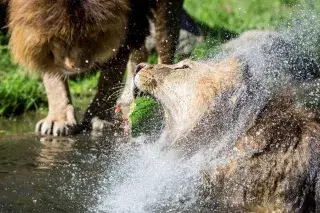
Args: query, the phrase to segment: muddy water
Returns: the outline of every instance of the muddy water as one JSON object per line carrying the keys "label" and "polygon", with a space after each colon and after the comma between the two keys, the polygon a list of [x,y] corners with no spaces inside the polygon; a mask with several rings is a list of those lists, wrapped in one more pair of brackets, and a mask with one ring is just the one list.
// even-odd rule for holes
{"label": "muddy water", "polygon": [[108,169],[108,165],[115,141],[112,137],[94,138],[87,136],[52,138],[37,137],[33,133],[33,129],[36,121],[44,115],[31,113],[27,115],[13,120],[1,119],[0,124],[0,212],[89,212],[93,211],[97,200],[98,181]]}

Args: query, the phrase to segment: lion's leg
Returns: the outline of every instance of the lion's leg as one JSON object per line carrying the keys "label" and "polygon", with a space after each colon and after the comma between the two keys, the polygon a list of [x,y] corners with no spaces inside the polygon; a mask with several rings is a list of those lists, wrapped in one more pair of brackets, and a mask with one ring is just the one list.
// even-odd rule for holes
{"label": "lion's leg", "polygon": [[85,113],[82,125],[83,129],[92,130],[95,132],[103,131],[106,127],[114,125],[109,121],[113,118],[117,97],[118,97],[117,92],[118,88],[122,81],[123,73],[124,73],[129,56],[129,51],[120,50],[117,56],[112,59],[110,59],[107,63],[103,65],[98,84],[98,90],[93,100]]}
{"label": "lion's leg", "polygon": [[39,121],[36,126],[35,133],[42,135],[54,135],[54,136],[70,134],[70,127],[76,125],[76,121],[74,112],[74,108],[71,102],[71,99],[69,91],[68,84],[67,80],[60,76],[52,75],[46,73],[43,77],[43,80],[45,87],[48,99],[49,111],[47,117],[44,119]]}
{"label": "lion's leg", "polygon": [[181,19],[181,15],[183,0],[158,0],[157,3],[156,8],[153,12],[155,20],[156,41],[156,45],[158,53],[158,63],[171,64],[173,63],[176,47],[178,43],[179,37]]}
{"label": "lion's leg", "polygon": [[128,117],[130,110],[130,106],[131,104],[134,100],[134,86],[133,79],[135,70],[137,65],[142,62],[146,62],[147,60],[147,52],[144,45],[141,48],[137,49],[135,49],[131,52],[128,63],[127,62],[127,67],[126,71],[127,73],[125,86],[120,97],[119,97],[117,101],[117,105],[121,107],[122,114]]}

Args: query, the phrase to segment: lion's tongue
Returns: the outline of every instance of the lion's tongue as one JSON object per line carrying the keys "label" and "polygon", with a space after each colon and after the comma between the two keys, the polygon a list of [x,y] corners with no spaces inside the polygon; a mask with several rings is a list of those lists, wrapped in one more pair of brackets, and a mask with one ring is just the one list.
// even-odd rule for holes
{"label": "lion's tongue", "polygon": [[128,136],[130,133],[130,123],[128,118],[123,112],[120,106],[116,106],[115,109],[115,111],[118,115],[118,113],[122,113],[121,117],[123,125],[124,135]]}
{"label": "lion's tongue", "polygon": [[121,111],[121,107],[120,106],[116,106],[115,108],[115,112],[118,113],[122,112]]}

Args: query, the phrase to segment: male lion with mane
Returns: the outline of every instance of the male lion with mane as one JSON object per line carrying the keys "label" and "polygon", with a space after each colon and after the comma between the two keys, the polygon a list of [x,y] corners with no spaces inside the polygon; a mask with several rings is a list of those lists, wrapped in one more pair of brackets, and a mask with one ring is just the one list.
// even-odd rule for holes
{"label": "male lion with mane", "polygon": [[63,135],[71,133],[71,127],[76,125],[76,121],[68,87],[68,75],[87,72],[94,67],[102,69],[99,81],[97,94],[85,113],[82,125],[87,128],[103,128],[104,124],[108,124],[105,120],[110,119],[116,100],[113,95],[113,88],[121,82],[122,75],[127,65],[128,74],[126,86],[118,101],[124,108],[133,101],[133,94],[132,73],[136,64],[146,60],[146,56],[139,51],[143,49],[145,38],[148,34],[149,27],[148,18],[153,19],[156,27],[157,46],[160,63],[172,63],[179,30],[180,16],[183,0],[94,0],[9,0],[9,24],[10,40],[9,44],[13,55],[13,59],[28,70],[40,72],[43,76],[43,80],[48,98],[49,110],[47,117],[36,124],[36,133],[43,135]]}
{"label": "male lion with mane", "polygon": [[219,55],[214,59],[206,61],[196,61],[186,60],[174,65],[156,65],[142,64],[138,65],[134,81],[136,86],[141,90],[152,95],[160,102],[164,109],[165,119],[165,126],[159,142],[163,149],[175,149],[186,157],[198,152],[207,160],[203,170],[205,183],[202,204],[212,211],[221,212],[320,212],[320,158],[320,125],[314,121],[314,115],[298,105],[293,101],[294,91],[312,80],[320,77],[319,66],[314,58],[300,50],[295,41],[280,33],[274,32],[251,32],[260,36],[244,36],[227,44],[228,52]]}

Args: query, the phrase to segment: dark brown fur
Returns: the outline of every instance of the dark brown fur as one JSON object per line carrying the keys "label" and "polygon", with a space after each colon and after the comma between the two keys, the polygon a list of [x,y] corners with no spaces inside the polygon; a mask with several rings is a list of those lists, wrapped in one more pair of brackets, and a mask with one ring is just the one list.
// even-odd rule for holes
{"label": "dark brown fur", "polygon": [[[229,160],[223,165],[219,166],[212,174],[213,182],[215,188],[211,193],[213,199],[219,198],[219,202],[223,203],[230,208],[239,209],[243,208],[243,212],[318,212],[320,207],[319,204],[319,181],[317,178],[319,175],[319,161],[318,157],[320,152],[319,142],[320,138],[320,125],[314,122],[311,116],[303,110],[298,110],[294,106],[293,102],[282,96],[276,101],[271,101],[259,116],[251,128],[241,137],[236,142],[234,149],[239,156]],[[226,207],[221,206],[222,209]]]}

